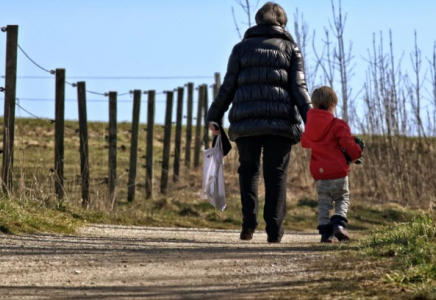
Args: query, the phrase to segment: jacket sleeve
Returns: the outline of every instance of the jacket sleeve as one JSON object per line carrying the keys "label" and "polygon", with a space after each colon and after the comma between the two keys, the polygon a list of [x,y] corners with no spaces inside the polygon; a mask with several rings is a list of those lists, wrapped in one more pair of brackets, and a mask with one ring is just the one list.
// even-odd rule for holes
{"label": "jacket sleeve", "polygon": [[303,133],[301,139],[301,144],[302,148],[310,148],[306,140],[306,136],[304,132]]}
{"label": "jacket sleeve", "polygon": [[225,113],[228,109],[232,101],[237,88],[237,83],[238,75],[240,70],[240,66],[237,52],[236,45],[233,49],[229,59],[226,74],[223,83],[220,88],[217,95],[208,110],[206,121],[209,122],[213,121],[220,123]]}
{"label": "jacket sleeve", "polygon": [[298,47],[293,43],[292,48],[291,65],[289,73],[290,92],[292,93],[295,103],[304,122],[306,124],[307,116],[307,112],[312,106],[309,93],[306,85],[304,65],[304,61],[301,53]]}
{"label": "jacket sleeve", "polygon": [[350,128],[349,127],[344,120],[336,119],[338,120],[335,133],[341,147],[344,148],[347,153],[350,157],[352,161],[354,161],[360,157],[361,157],[362,151],[361,147],[355,142],[354,138],[351,134]]}

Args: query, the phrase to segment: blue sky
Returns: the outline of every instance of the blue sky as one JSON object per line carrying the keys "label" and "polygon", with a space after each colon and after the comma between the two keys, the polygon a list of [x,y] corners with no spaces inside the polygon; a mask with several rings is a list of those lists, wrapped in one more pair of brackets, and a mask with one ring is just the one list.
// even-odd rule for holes
{"label": "blue sky", "polygon": [[[82,0],[0,0],[0,27],[19,24],[19,44],[33,60],[46,69],[65,68],[68,82],[86,81],[87,90],[103,93],[116,90],[120,94],[135,89],[157,91],[156,121],[162,123],[164,118],[165,96],[162,92],[182,86],[188,82],[213,84],[213,72],[220,72],[224,78],[228,57],[234,44],[240,40],[236,30],[231,11],[233,5],[239,27],[244,32],[247,28],[246,16],[235,0],[127,0],[123,1],[103,0],[86,1]],[[365,77],[367,50],[372,48],[373,33],[383,32],[386,50],[389,30],[392,30],[395,51],[397,58],[404,53],[404,66],[411,65],[409,55],[413,50],[414,31],[418,31],[418,43],[422,53],[423,67],[422,76],[426,74],[427,65],[426,57],[430,58],[436,38],[435,0],[342,0],[342,11],[347,14],[345,33],[346,44],[352,41],[356,67],[353,82],[353,90],[360,89]],[[17,97],[21,106],[36,116],[44,118],[54,118],[54,77],[35,66],[19,50],[18,66]],[[325,28],[332,19],[331,0],[293,0],[289,1],[276,1],[286,9],[289,18],[288,29],[294,35],[294,15],[297,8],[309,26],[310,36],[315,29],[318,44]],[[88,120],[108,121],[107,97],[88,93]],[[66,119],[77,120],[76,88],[66,85]],[[118,121],[131,121],[132,100],[129,95],[119,96]],[[6,33],[0,31],[0,86],[4,86]],[[179,79],[95,79],[91,77],[184,77]],[[146,97],[144,94],[140,122],[146,122]],[[17,107],[16,117],[29,117],[28,113]],[[313,59],[311,46],[305,59]],[[0,93],[1,115],[3,112],[3,93]],[[259,7],[265,2],[259,1]]]}

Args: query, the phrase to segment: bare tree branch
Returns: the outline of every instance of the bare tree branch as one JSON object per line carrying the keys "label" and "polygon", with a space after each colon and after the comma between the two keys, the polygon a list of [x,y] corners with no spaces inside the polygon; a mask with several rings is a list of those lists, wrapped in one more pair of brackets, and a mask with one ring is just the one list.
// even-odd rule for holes
{"label": "bare tree branch", "polygon": [[333,20],[333,26],[330,22],[330,26],[337,39],[337,49],[334,49],[333,56],[335,59],[339,68],[339,72],[341,80],[342,111],[342,118],[346,121],[348,121],[348,108],[350,91],[348,86],[349,74],[346,73],[349,71],[349,64],[352,58],[351,53],[352,46],[350,44],[350,49],[348,55],[345,51],[344,42],[344,30],[347,16],[343,17],[341,7],[341,0],[339,0],[338,17],[336,14],[336,10],[334,4],[334,0],[331,1],[332,6]]}
{"label": "bare tree branch", "polygon": [[[235,0],[235,1],[243,10],[247,17],[248,23],[242,22],[250,27],[252,26],[252,21],[251,19],[253,12],[257,7],[259,3],[259,0],[257,0],[255,7],[251,5],[249,0],[245,0],[245,4],[242,0]],[[232,7],[232,14],[236,29],[240,38],[242,39],[241,31],[240,30],[237,23],[238,23],[236,19],[235,12],[233,6]]]}
{"label": "bare tree branch", "polygon": [[232,14],[234,22],[236,29],[237,32],[240,39],[242,39],[241,33],[237,23],[235,15],[233,5],[232,8]]}
{"label": "bare tree branch", "polygon": [[436,85],[436,42],[435,40],[433,51],[432,60],[431,60],[427,58],[430,68],[430,72],[431,78],[430,82],[432,86],[432,95],[431,95],[433,106],[435,119],[433,122],[434,127],[433,131],[433,135],[436,135]]}
{"label": "bare tree branch", "polygon": [[307,54],[307,40],[309,40],[309,28],[307,22],[305,22],[303,14],[301,14],[301,25],[300,27],[298,7],[294,16],[294,28],[296,41],[299,48],[303,57],[305,69],[306,79],[306,83],[309,90],[310,90],[314,84],[316,77],[317,71],[319,64],[316,64],[315,68],[311,70]]}
{"label": "bare tree branch", "polygon": [[[335,66],[330,59],[330,49],[331,43],[329,39],[329,32],[325,27],[325,30],[326,40],[323,40],[324,46],[321,55],[318,55],[318,53],[315,46],[315,30],[313,34],[312,46],[315,56],[316,66],[321,68],[328,84],[333,90],[334,88],[334,76]],[[327,58],[324,58],[324,54],[326,50],[327,52],[326,54]],[[324,61],[328,62],[326,63],[328,64],[324,64]]]}
{"label": "bare tree branch", "polygon": [[417,33],[415,30],[415,43],[414,52],[410,54],[411,61],[413,66],[413,70],[415,74],[415,78],[416,82],[413,86],[416,99],[416,103],[412,103],[415,108],[415,115],[418,127],[418,131],[419,141],[420,145],[422,143],[421,139],[422,133],[422,124],[420,112],[421,108],[421,97],[420,88],[421,86],[420,81],[421,59],[421,52],[418,48],[417,43]]}
{"label": "bare tree branch", "polygon": [[251,9],[250,5],[249,0],[246,0],[246,9],[247,7],[246,11],[248,20],[248,26],[251,27]]}

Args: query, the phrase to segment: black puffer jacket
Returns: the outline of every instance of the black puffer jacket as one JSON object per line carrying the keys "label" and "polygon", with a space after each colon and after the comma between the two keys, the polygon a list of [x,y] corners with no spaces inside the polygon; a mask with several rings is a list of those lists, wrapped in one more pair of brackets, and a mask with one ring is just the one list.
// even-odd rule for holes
{"label": "black puffer jacket", "polygon": [[307,90],[305,80],[303,59],[301,53],[290,34],[282,27],[274,25],[257,25],[247,30],[242,41],[235,45],[229,59],[226,75],[217,95],[208,112],[207,121],[220,122],[231,103],[232,105],[228,116],[230,121],[229,136],[232,141],[242,137],[261,135],[278,135],[291,138],[295,143],[299,143],[302,131],[301,116],[306,123],[306,115],[311,106],[310,97]]}

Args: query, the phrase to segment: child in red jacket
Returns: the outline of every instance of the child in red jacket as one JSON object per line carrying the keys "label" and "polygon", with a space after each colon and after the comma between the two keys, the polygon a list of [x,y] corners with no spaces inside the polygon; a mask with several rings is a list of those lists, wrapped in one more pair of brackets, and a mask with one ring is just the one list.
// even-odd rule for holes
{"label": "child in red jacket", "polygon": [[[354,162],[362,155],[362,149],[360,145],[356,143],[354,138],[351,134],[350,129],[346,122],[334,116],[334,111],[338,101],[336,93],[329,87],[323,86],[314,90],[312,97],[313,109],[309,110],[305,127],[305,131],[302,136],[301,142],[302,148],[311,148],[310,170],[315,182],[318,195],[318,229],[321,236],[321,242],[332,243],[335,236],[340,241],[349,239],[349,235],[345,228],[348,222],[347,217],[347,213],[349,202],[349,194],[348,175],[350,168],[343,151],[347,153],[349,158]],[[335,209],[332,217],[330,218],[329,212],[333,207],[333,203]]]}

